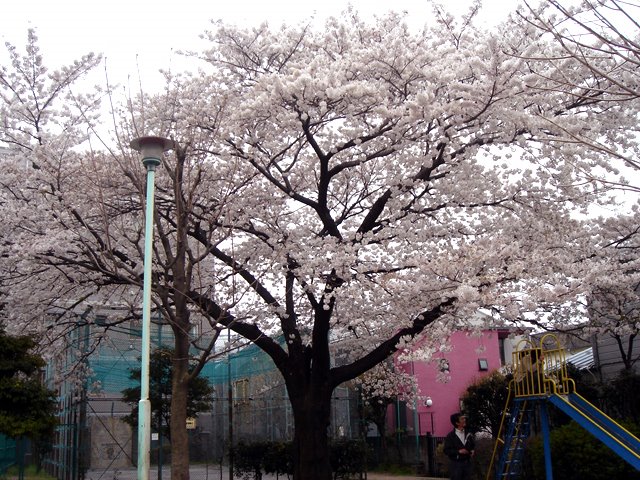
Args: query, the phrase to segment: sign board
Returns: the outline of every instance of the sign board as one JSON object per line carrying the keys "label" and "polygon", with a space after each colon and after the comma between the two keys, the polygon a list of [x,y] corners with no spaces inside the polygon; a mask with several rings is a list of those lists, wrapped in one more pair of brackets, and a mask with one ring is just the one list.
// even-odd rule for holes
{"label": "sign board", "polygon": [[190,430],[196,428],[196,419],[192,417],[188,417],[186,420],[186,428]]}
{"label": "sign board", "polygon": [[154,441],[158,441],[159,439],[159,434],[156,432],[152,432],[151,436],[151,440]]}

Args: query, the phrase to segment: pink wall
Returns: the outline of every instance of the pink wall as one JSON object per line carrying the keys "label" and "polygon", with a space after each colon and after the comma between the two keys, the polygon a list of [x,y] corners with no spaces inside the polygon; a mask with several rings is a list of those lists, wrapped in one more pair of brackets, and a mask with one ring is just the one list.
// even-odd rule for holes
{"label": "pink wall", "polygon": [[[455,332],[450,339],[451,351],[437,354],[431,362],[416,361],[405,364],[397,364],[396,369],[414,373],[418,380],[420,398],[429,396],[433,402],[429,408],[423,400],[418,401],[417,415],[411,410],[407,409],[407,433],[415,435],[413,427],[414,419],[418,421],[420,436],[429,433],[435,436],[444,436],[451,430],[450,415],[460,410],[460,399],[468,386],[475,380],[484,376],[501,366],[499,339],[506,337],[508,333],[495,330],[486,330],[479,336],[472,336],[466,331]],[[438,359],[448,360],[450,380],[446,383],[437,380],[439,363]],[[394,405],[388,411],[389,432],[393,431],[396,425],[398,410]],[[487,359],[488,370],[482,371],[479,367],[479,359]]]}

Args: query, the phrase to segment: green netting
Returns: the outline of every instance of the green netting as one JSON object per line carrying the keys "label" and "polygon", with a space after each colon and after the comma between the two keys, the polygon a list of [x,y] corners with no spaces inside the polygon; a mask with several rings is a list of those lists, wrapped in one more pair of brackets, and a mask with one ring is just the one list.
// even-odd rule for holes
{"label": "green netting", "polygon": [[275,371],[275,366],[272,360],[259,348],[252,344],[245,347],[237,351],[211,362],[205,366],[201,375],[205,378],[209,379],[212,384],[219,384],[228,380],[230,375],[230,379],[233,381],[243,378],[250,378],[262,374]]}
{"label": "green netting", "polygon": [[[102,341],[99,348],[88,360],[91,373],[88,383],[90,392],[97,392],[120,393],[123,389],[133,387],[136,383],[130,379],[130,371],[140,368],[140,331],[126,331],[112,333],[109,337]],[[264,352],[251,343],[228,354],[222,354],[217,358],[209,362],[202,371],[201,376],[208,379],[210,383],[214,385],[275,371],[275,366],[270,358]],[[173,336],[167,327],[160,329],[155,325],[151,332],[151,350],[161,347],[173,348]]]}
{"label": "green netting", "polygon": [[1,434],[0,435],[0,475],[5,474],[7,469],[12,465],[16,463],[16,441]]}

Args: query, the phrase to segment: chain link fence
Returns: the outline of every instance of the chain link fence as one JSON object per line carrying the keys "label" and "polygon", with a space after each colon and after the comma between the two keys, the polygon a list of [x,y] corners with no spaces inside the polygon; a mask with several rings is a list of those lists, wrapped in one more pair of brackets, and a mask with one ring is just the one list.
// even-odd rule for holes
{"label": "chain link fence", "polygon": [[[132,407],[121,400],[121,391],[134,385],[130,371],[140,368],[140,336],[136,324],[112,329],[104,337],[103,324],[109,320],[100,314],[100,321],[77,329],[70,342],[69,355],[61,356],[63,364],[49,364],[49,378],[80,366],[89,374],[80,380],[58,383],[59,423],[55,438],[45,456],[44,469],[59,480],[113,479],[124,478],[134,472],[137,459],[137,433],[121,419],[130,413]],[[227,352],[205,366],[201,374],[214,388],[214,399],[209,410],[188,421],[190,460],[193,467],[192,479],[220,478],[228,461],[229,448],[240,443],[292,441],[294,425],[291,408],[281,376],[270,359],[253,344]],[[361,399],[357,389],[340,387],[333,394],[329,435],[335,439],[366,439],[367,433],[362,416]],[[399,445],[388,449],[382,455],[379,437],[367,438],[372,449],[377,449],[374,459],[391,458],[395,461],[427,465],[428,442],[409,435],[407,428],[403,435],[391,440]],[[152,467],[159,480],[164,474],[168,479],[171,462],[170,440],[152,431],[151,447]],[[172,346],[172,336],[167,324],[157,323],[152,326],[152,349]],[[416,418],[412,411],[402,404],[400,411],[404,426],[411,426]],[[97,345],[92,341],[100,334],[100,341]]]}

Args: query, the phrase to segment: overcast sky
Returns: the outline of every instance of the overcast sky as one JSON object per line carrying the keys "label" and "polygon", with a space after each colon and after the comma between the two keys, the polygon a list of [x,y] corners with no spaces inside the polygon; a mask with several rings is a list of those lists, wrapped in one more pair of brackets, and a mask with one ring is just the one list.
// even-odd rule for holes
{"label": "overcast sky", "polygon": [[[164,0],[111,0],[107,1],[75,0],[4,0],[0,17],[0,35],[4,44],[7,40],[21,49],[24,45],[28,28],[36,28],[47,65],[51,66],[69,62],[90,51],[104,54],[110,81],[125,82],[128,75],[136,78],[139,69],[143,83],[152,83],[159,78],[156,72],[161,68],[167,69],[180,63],[181,59],[175,52],[186,49],[196,49],[203,44],[197,37],[210,26],[210,21],[220,19],[230,24],[255,25],[265,20],[271,24],[294,23],[315,18],[317,23],[332,15],[339,15],[350,3],[365,17],[384,13],[392,8],[396,11],[407,11],[411,22],[417,26],[423,25],[431,16],[430,2],[423,0],[315,0],[177,0],[169,2]],[[516,5],[516,0],[484,0],[485,5],[480,18],[491,23],[500,22]],[[444,2],[451,11],[465,12],[472,0],[449,0]],[[3,49],[0,59],[6,62],[6,54]]]}

